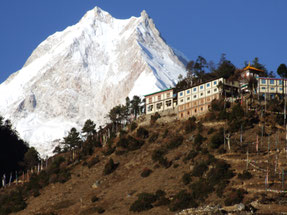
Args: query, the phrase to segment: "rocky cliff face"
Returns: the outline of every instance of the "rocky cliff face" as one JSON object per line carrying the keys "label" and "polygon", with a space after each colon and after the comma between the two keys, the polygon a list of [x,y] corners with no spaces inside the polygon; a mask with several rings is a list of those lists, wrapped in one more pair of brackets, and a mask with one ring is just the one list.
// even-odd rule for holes
{"label": "rocky cliff face", "polygon": [[42,156],[51,155],[52,150],[62,137],[66,135],[71,127],[81,128],[86,119],[91,119],[99,125],[106,123],[106,114],[114,106],[123,102],[127,96],[142,95],[173,86],[176,82],[179,75],[185,73],[184,65],[169,46],[164,42],[154,24],[145,11],[142,12],[140,17],[134,17],[124,20],[115,19],[108,13],[97,7],[90,11],[75,25],[67,28],[63,32],[58,32],[49,37],[36,48],[25,64],[22,69],[10,76],[0,87],[0,114],[12,121],[21,137],[38,150]]}

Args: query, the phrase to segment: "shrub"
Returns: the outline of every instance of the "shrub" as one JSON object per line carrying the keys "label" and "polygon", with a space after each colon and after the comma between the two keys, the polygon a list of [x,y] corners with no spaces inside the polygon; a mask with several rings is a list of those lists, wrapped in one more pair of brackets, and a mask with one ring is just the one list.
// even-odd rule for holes
{"label": "shrub", "polygon": [[142,171],[141,176],[142,177],[148,177],[152,172],[153,171],[147,168],[146,168]]}
{"label": "shrub", "polygon": [[99,156],[97,156],[93,158],[88,162],[88,165],[87,163],[88,168],[90,168],[96,164],[100,162]]}
{"label": "shrub", "polygon": [[24,200],[22,192],[19,190],[15,191],[13,191],[7,194],[1,194],[0,197],[0,214],[2,214],[4,215],[20,211],[26,208],[27,205],[25,201]]}
{"label": "shrub", "polygon": [[190,173],[184,173],[183,177],[182,175],[182,180],[184,185],[188,185],[191,181],[191,177]]}
{"label": "shrub", "polygon": [[211,110],[214,111],[222,111],[220,110],[224,109],[224,100],[222,99],[219,100],[215,99],[213,101],[212,99],[211,106]]}
{"label": "shrub", "polygon": [[118,166],[118,164],[115,164],[113,160],[114,159],[110,159],[108,163],[105,165],[103,173],[105,174],[103,175],[107,175],[110,174],[115,171]]}
{"label": "shrub", "polygon": [[157,199],[157,203],[156,201],[155,206],[161,206],[170,204],[170,200],[164,196],[167,194],[162,190],[157,190],[155,194]]}
{"label": "shrub", "polygon": [[100,199],[96,196],[94,196],[91,198],[91,202],[93,202],[93,203],[99,200]]}
{"label": "shrub", "polygon": [[120,156],[125,154],[129,151],[123,150],[118,150],[114,153],[119,156]]}
{"label": "shrub", "polygon": [[232,171],[230,169],[229,171],[230,165],[226,163],[222,160],[218,160],[216,163],[215,167],[210,170],[207,175],[207,178],[209,182],[212,186],[214,186],[218,184],[223,180],[227,180],[233,177],[234,175]]}
{"label": "shrub", "polygon": [[83,156],[92,155],[94,151],[93,146],[94,148],[94,145],[89,143],[84,143],[83,146],[81,153]]}
{"label": "shrub", "polygon": [[183,160],[185,163],[189,160],[193,159],[192,160],[196,157],[198,153],[196,151],[192,150],[188,153],[188,154]]}
{"label": "shrub", "polygon": [[156,119],[159,119],[161,117],[159,113],[157,112],[153,115],[151,115],[151,118],[150,123],[153,124],[158,120]]}
{"label": "shrub", "polygon": [[174,149],[180,146],[183,142],[183,136],[177,136],[173,138],[172,139],[166,146],[167,149],[170,150]]}
{"label": "shrub", "polygon": [[202,132],[204,128],[204,127],[201,121],[197,123],[197,128],[198,132]]}
{"label": "shrub", "polygon": [[134,131],[138,126],[136,122],[132,122],[131,125],[131,131]]}
{"label": "shrub", "polygon": [[64,183],[68,181],[70,178],[71,180],[71,175],[69,171],[65,168],[66,169],[61,169],[61,170],[58,174],[56,182]]}
{"label": "shrub", "polygon": [[96,207],[96,211],[100,214],[104,213],[106,211],[101,207]]}
{"label": "shrub", "polygon": [[241,189],[233,189],[226,197],[225,201],[224,202],[226,206],[230,206],[232,205],[241,203],[243,199],[246,192],[245,190]]}
{"label": "shrub", "polygon": [[163,134],[163,138],[166,138],[168,136],[169,130],[167,129],[166,128]]}
{"label": "shrub", "polygon": [[211,137],[211,142],[210,147],[214,149],[220,148],[218,147],[223,144],[224,140],[224,132],[223,128],[219,128],[221,129],[215,134]]}
{"label": "shrub", "polygon": [[114,153],[116,149],[116,147],[112,147],[111,145],[108,145],[108,148],[101,152],[106,156],[108,156]]}
{"label": "shrub", "polygon": [[149,133],[148,130],[144,129],[146,128],[140,127],[139,127],[137,131],[137,137],[145,139],[149,137]]}
{"label": "shrub", "polygon": [[152,160],[155,162],[160,161],[166,153],[166,151],[162,149],[155,149],[152,153]]}
{"label": "shrub", "polygon": [[197,199],[201,201],[203,201],[209,194],[213,192],[213,186],[209,184],[207,180],[203,179],[200,179],[200,180],[193,183],[190,186],[192,197],[193,199]]}
{"label": "shrub", "polygon": [[170,202],[169,209],[174,212],[177,211],[189,208],[194,208],[198,206],[198,205],[194,199],[193,200],[192,195],[185,190],[182,190],[174,196],[173,200]]}
{"label": "shrub", "polygon": [[206,163],[202,162],[201,163],[197,163],[194,167],[192,171],[192,175],[197,177],[201,177],[205,171],[206,172],[208,169],[208,165],[207,167]]}
{"label": "shrub", "polygon": [[146,193],[141,193],[138,195],[138,199],[130,206],[130,211],[137,212],[139,212],[151,209],[152,208],[153,208],[152,202],[153,204],[157,199],[155,195],[154,194]]}
{"label": "shrub", "polygon": [[231,113],[230,113],[228,122],[229,128],[230,131],[233,132],[239,131],[240,128],[243,121],[242,121],[244,117],[244,111],[240,104],[236,104],[238,105],[233,106]]}
{"label": "shrub", "polygon": [[149,143],[152,143],[156,141],[159,135],[158,133],[153,133],[149,139]]}
{"label": "shrub", "polygon": [[166,167],[164,168],[168,168],[172,165],[172,161],[169,162],[164,156],[165,155],[167,151],[163,149],[157,149],[153,151],[152,156],[152,160],[155,162],[159,162],[160,165]]}
{"label": "shrub", "polygon": [[248,180],[252,178],[252,174],[246,170],[244,170],[242,174],[240,173],[238,174],[238,178],[241,180]]}
{"label": "shrub", "polygon": [[188,133],[189,133],[195,130],[196,128],[196,121],[195,117],[192,117],[188,119],[185,123],[185,132]]}
{"label": "shrub", "polygon": [[119,142],[117,144],[118,147],[121,147],[127,149],[129,151],[133,151],[138,149],[141,148],[141,147],[144,143],[144,141],[138,140],[133,137],[129,135],[127,138],[125,137],[120,138]]}
{"label": "shrub", "polygon": [[215,130],[213,127],[208,130],[208,134],[212,134]]}
{"label": "shrub", "polygon": [[215,189],[217,196],[221,198],[223,195],[225,187],[228,185],[229,181],[227,180],[221,180],[219,184],[216,185],[216,191]]}
{"label": "shrub", "polygon": [[200,146],[203,142],[205,138],[199,133],[197,133],[196,137],[195,135],[194,143],[195,145]]}

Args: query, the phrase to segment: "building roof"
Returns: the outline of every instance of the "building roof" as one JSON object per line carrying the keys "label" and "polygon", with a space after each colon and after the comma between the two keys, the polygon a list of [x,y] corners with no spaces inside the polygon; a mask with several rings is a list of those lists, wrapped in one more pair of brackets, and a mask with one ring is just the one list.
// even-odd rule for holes
{"label": "building roof", "polygon": [[265,72],[263,70],[259,69],[256,68],[251,66],[249,62],[248,66],[247,66],[242,70],[244,71],[251,70],[259,72]]}
{"label": "building roof", "polygon": [[226,80],[227,79],[222,76],[219,77],[213,78],[212,78],[206,81],[199,83],[196,84],[191,86],[191,87],[180,89],[178,92],[184,91],[198,86],[205,84],[209,82],[211,82],[222,78]]}
{"label": "building roof", "polygon": [[159,91],[149,94],[143,96],[145,97],[159,93],[161,93],[166,91],[173,90],[173,88],[170,88],[166,89]]}
{"label": "building roof", "polygon": [[287,79],[281,78],[277,78],[263,77],[257,77],[260,79],[273,80],[282,80],[287,81]]}

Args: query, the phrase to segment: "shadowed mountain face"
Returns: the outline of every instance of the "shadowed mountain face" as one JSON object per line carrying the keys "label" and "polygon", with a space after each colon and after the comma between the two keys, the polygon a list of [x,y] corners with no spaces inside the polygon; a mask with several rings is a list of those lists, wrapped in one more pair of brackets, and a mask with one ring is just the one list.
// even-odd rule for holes
{"label": "shadowed mountain face", "polygon": [[126,96],[142,95],[173,86],[177,81],[178,76],[185,73],[184,65],[170,47],[164,42],[154,24],[144,10],[139,18],[133,17],[126,20],[116,19],[106,12],[96,7],[90,11],[75,25],[67,28],[63,32],[58,32],[49,37],[36,48],[25,64],[23,68],[9,77],[0,87],[0,114],[10,119],[22,138],[36,148],[42,156],[51,155],[51,151],[58,143],[71,127],[81,128],[87,119],[91,119],[99,125],[103,125],[108,120],[104,117],[112,107],[125,101]]}

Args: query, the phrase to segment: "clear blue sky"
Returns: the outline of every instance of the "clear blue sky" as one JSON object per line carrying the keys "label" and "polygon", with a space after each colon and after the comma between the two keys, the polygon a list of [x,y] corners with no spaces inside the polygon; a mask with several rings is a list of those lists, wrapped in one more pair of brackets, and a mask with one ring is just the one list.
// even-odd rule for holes
{"label": "clear blue sky", "polygon": [[144,8],[153,20],[168,44],[181,51],[190,59],[195,59],[199,55],[205,57],[208,61],[212,60],[216,63],[222,53],[238,67],[243,67],[245,61],[250,61],[256,57],[270,70],[276,71],[279,64],[283,63],[287,64],[287,0],[187,0],[120,0],[25,0],[2,0],[0,6],[0,84],[11,74],[20,69],[35,48],[50,35],[78,22],[81,17],[89,10],[97,6],[107,11],[116,18],[128,18],[132,16],[140,16],[140,13]]}

